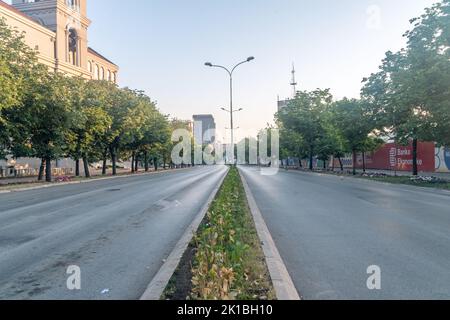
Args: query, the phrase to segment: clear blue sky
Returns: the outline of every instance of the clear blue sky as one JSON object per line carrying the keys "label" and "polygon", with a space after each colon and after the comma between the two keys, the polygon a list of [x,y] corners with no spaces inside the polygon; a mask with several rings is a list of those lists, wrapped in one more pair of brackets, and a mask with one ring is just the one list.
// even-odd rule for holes
{"label": "clear blue sky", "polygon": [[235,75],[235,105],[246,109],[237,115],[236,125],[242,127],[241,136],[247,130],[254,131],[273,121],[278,94],[282,98],[291,96],[290,79],[291,63],[295,62],[300,89],[330,88],[336,98],[349,97],[358,97],[362,78],[376,71],[386,50],[399,50],[405,43],[402,34],[409,29],[409,20],[423,13],[424,8],[437,1],[431,0],[310,0],[127,0],[88,0],[88,16],[93,22],[89,32],[90,45],[120,66],[120,85],[145,90],[158,104],[162,112],[181,118],[190,119],[195,113],[213,113],[221,130],[228,125],[228,115],[218,109],[228,105],[227,76],[222,70],[203,67],[204,62],[209,61],[219,64],[231,65],[251,55],[256,57],[255,62],[243,66]]}

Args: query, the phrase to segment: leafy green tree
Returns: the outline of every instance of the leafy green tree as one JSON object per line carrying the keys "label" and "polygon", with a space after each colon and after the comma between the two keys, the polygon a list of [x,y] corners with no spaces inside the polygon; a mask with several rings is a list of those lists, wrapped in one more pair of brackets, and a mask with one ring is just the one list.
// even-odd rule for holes
{"label": "leafy green tree", "polygon": [[307,146],[309,158],[309,169],[313,171],[313,159],[316,154],[320,139],[323,135],[324,131],[324,116],[332,102],[332,96],[328,89],[324,90],[318,89],[312,92],[302,91],[298,91],[296,98],[291,101],[288,106],[279,111],[276,116],[276,120],[287,130],[291,130],[301,135],[306,146]]}
{"label": "leafy green tree", "polygon": [[[46,68],[38,63],[37,58],[37,53],[24,43],[24,34],[7,25],[4,18],[0,17],[0,115],[0,158],[5,158],[7,154],[11,153],[11,147],[19,154],[27,150],[16,145],[11,145],[11,130],[16,131],[15,124],[7,121],[5,113],[23,104],[25,100],[37,83],[41,82],[41,77],[47,72]],[[9,117],[13,117],[13,114],[8,114]]]}
{"label": "leafy green tree", "polygon": [[365,99],[370,102],[374,117],[377,122],[377,128],[385,135],[393,135],[399,143],[407,144],[412,141],[413,149],[413,175],[418,175],[418,140],[433,140],[444,145],[450,143],[450,59],[450,36],[450,4],[449,0],[445,0],[429,8],[420,18],[412,19],[413,29],[404,34],[408,41],[408,47],[396,53],[388,52],[378,72],[365,79],[362,94]]}
{"label": "leafy green tree", "polygon": [[45,160],[46,176],[46,181],[52,181],[52,172],[51,161],[59,158],[64,155],[65,143],[70,123],[71,106],[70,95],[67,84],[67,78],[57,73],[46,73],[41,82],[38,83],[28,92],[23,104],[15,108],[13,112],[14,118],[14,125],[19,129],[14,136],[18,137],[14,142],[15,145],[13,150],[29,148],[29,155]]}
{"label": "leafy green tree", "polygon": [[292,130],[286,129],[282,126],[280,129],[280,156],[282,159],[286,159],[290,157],[299,158],[299,165],[302,166],[301,160],[308,156],[306,152],[307,148],[304,143],[303,138],[300,134]]}
{"label": "leafy green tree", "polygon": [[408,85],[412,88],[410,93],[421,107],[427,115],[427,136],[433,139],[440,145],[450,145],[450,0],[444,0],[427,9],[423,15],[417,18],[410,20],[414,28],[405,34],[408,42],[407,51],[410,79]]}
{"label": "leafy green tree", "polygon": [[366,108],[367,104],[360,100],[343,98],[345,99],[338,101],[333,104],[331,121],[339,133],[339,136],[343,138],[340,148],[340,152],[344,151],[352,153],[353,159],[353,174],[356,175],[356,161],[357,153],[369,151],[372,145],[368,142],[372,140],[369,136],[375,128],[371,113]]}
{"label": "leafy green tree", "polygon": [[71,102],[70,127],[66,136],[67,155],[73,158],[76,163],[76,176],[80,176],[79,159],[83,160],[85,176],[90,177],[89,165],[90,161],[100,159],[103,148],[98,142],[107,132],[112,122],[110,117],[102,105],[102,96],[98,94],[96,83],[93,81],[89,81],[79,78],[72,78],[67,80],[69,87],[69,95]]}
{"label": "leafy green tree", "polygon": [[[138,130],[140,131],[140,137],[137,141],[137,155],[142,155],[145,171],[149,171],[149,159],[150,161],[149,152],[158,150],[159,158],[163,158],[165,168],[165,160],[163,153],[163,146],[170,138],[170,133],[168,121],[166,116],[160,113],[155,104],[150,98],[141,92],[139,92],[137,98],[140,104],[141,111],[143,116],[143,120]],[[135,162],[135,170],[137,170],[137,166]]]}

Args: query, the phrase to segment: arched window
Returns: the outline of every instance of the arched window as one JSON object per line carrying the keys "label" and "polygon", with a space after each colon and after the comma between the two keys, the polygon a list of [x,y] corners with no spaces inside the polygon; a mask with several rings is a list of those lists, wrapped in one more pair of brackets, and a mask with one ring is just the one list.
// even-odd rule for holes
{"label": "arched window", "polygon": [[92,64],[90,60],[88,63],[88,70],[92,75],[93,69],[92,68]]}
{"label": "arched window", "polygon": [[109,69],[107,72],[107,80],[109,81],[113,80],[111,78],[111,72]]}
{"label": "arched window", "polygon": [[103,67],[101,67],[100,80],[104,80],[105,78],[105,72]]}
{"label": "arched window", "polygon": [[74,29],[69,29],[68,34],[68,43],[69,59],[69,63],[70,63],[74,65],[78,65],[78,35],[76,30]]}
{"label": "arched window", "polygon": [[96,63],[94,71],[94,79],[97,80],[99,79],[99,67]]}
{"label": "arched window", "polygon": [[112,75],[112,82],[115,83],[116,83],[117,79],[117,75],[115,71]]}

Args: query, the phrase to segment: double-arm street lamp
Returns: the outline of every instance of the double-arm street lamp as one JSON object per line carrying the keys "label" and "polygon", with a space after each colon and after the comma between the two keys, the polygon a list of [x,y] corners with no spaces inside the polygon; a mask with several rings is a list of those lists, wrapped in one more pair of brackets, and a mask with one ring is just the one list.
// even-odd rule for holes
{"label": "double-arm street lamp", "polygon": [[256,58],[252,56],[234,66],[231,70],[225,67],[220,65],[216,65],[209,62],[205,63],[205,66],[219,68],[223,69],[229,74],[230,82],[230,108],[231,109],[227,110],[224,108],[221,109],[230,113],[231,133],[231,148],[234,152],[234,122],[233,115],[235,112],[242,111],[242,108],[237,110],[233,110],[233,74],[236,69],[241,65],[250,62]]}

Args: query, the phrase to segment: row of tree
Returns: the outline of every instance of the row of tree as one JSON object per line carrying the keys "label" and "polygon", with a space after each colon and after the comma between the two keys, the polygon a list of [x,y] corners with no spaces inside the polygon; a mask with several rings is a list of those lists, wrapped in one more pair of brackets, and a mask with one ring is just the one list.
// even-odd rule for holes
{"label": "row of tree", "polygon": [[418,175],[417,150],[418,141],[434,141],[439,145],[450,146],[450,0],[444,0],[427,9],[421,17],[411,20],[412,30],[406,33],[407,47],[395,53],[387,52],[378,72],[363,80],[363,86],[360,99],[345,99],[335,102],[329,90],[318,90],[311,92],[302,91],[284,108],[276,114],[276,121],[280,128],[281,150],[282,156],[294,156],[302,159],[309,158],[310,169],[313,169],[313,156],[325,161],[331,156],[340,159],[345,153],[353,153],[354,160],[358,152],[367,152],[376,149],[386,138],[393,139],[400,143],[413,145],[413,174]]}
{"label": "row of tree", "polygon": [[170,162],[171,142],[171,130],[186,124],[177,120],[171,121],[158,110],[154,102],[142,92],[125,88],[118,88],[115,84],[105,81],[89,81],[79,78],[65,76],[56,72],[49,72],[48,68],[39,63],[36,52],[26,45],[22,34],[6,25],[5,21],[0,20],[0,159],[9,155],[15,158],[30,157],[42,159],[40,179],[44,177],[44,167],[46,180],[52,181],[52,160],[68,157],[76,161],[76,174],[80,176],[80,164],[83,163],[85,175],[90,176],[89,165],[94,162],[103,162],[103,173],[106,174],[108,159],[112,164],[112,174],[117,174],[117,162],[121,159],[132,159],[132,171],[137,170],[139,161],[148,171],[151,161],[156,167],[160,161]]}

